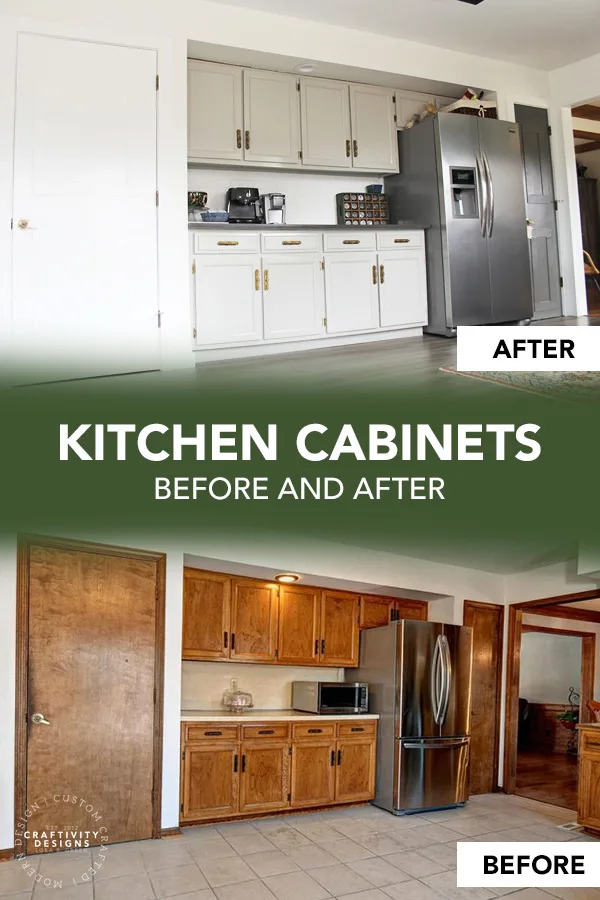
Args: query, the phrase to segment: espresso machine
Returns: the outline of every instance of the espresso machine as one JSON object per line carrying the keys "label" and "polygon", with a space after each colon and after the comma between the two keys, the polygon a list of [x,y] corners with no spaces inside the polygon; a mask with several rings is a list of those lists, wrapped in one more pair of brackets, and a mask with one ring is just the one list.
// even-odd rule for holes
{"label": "espresso machine", "polygon": [[228,217],[228,222],[236,224],[262,224],[265,222],[261,209],[261,199],[257,188],[237,187],[228,189],[226,198]]}
{"label": "espresso machine", "polygon": [[260,197],[263,220],[266,224],[282,225],[286,224],[286,198],[284,194],[280,193],[269,193],[264,194]]}

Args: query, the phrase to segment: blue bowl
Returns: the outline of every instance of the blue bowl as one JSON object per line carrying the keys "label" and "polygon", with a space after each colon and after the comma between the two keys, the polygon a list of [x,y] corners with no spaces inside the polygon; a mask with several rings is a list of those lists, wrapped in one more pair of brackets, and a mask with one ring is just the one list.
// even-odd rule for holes
{"label": "blue bowl", "polygon": [[228,214],[225,212],[202,212],[201,217],[203,222],[228,222]]}

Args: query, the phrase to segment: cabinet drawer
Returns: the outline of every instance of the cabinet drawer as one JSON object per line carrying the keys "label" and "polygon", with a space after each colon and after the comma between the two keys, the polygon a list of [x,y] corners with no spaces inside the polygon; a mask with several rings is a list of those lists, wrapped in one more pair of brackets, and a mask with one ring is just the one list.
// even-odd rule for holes
{"label": "cabinet drawer", "polygon": [[583,731],[580,736],[581,738],[581,753],[594,754],[600,754],[600,728],[597,735],[586,731]]}
{"label": "cabinet drawer", "polygon": [[248,726],[242,726],[242,741],[255,740],[283,739],[287,741],[289,734],[289,727],[287,723],[274,723]]}
{"label": "cabinet drawer", "polygon": [[338,723],[337,730],[338,737],[372,737],[376,735],[377,723],[372,720],[364,722],[355,721],[344,723]]}
{"label": "cabinet drawer", "polygon": [[323,238],[322,234],[317,232],[313,233],[309,232],[291,233],[278,232],[270,234],[262,234],[261,238],[263,252],[296,252],[301,251],[314,252],[318,252],[322,251],[322,242]]}
{"label": "cabinet drawer", "polygon": [[374,232],[368,233],[361,231],[359,235],[354,231],[350,232],[346,231],[324,233],[324,247],[326,251],[349,250],[373,250],[376,246],[376,236]]}
{"label": "cabinet drawer", "polygon": [[309,723],[295,724],[292,727],[292,734],[293,740],[305,739],[335,738],[336,724],[333,722],[325,722],[320,724],[313,724]]}
{"label": "cabinet drawer", "polygon": [[386,232],[382,231],[377,233],[377,245],[378,249],[386,249],[384,250],[415,248],[424,246],[424,232],[418,231]]}
{"label": "cabinet drawer", "polygon": [[228,725],[219,726],[218,724],[208,723],[206,724],[196,723],[185,724],[184,731],[184,741],[188,742],[199,741],[238,741],[238,729],[236,726]]}
{"label": "cabinet drawer", "polygon": [[201,253],[209,252],[214,253],[225,252],[223,253],[247,252],[260,253],[260,237],[259,233],[220,232],[210,231],[205,233],[194,233],[194,253]]}

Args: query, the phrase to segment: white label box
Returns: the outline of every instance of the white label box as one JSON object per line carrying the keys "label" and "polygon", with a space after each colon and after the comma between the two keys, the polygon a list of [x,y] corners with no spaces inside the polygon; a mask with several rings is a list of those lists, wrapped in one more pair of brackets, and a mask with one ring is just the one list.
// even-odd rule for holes
{"label": "white label box", "polygon": [[554,326],[459,326],[457,330],[457,370],[465,372],[524,371],[600,371],[600,327]]}
{"label": "white label box", "polygon": [[457,842],[457,887],[519,888],[524,887],[600,887],[600,854],[597,842],[582,842],[572,840],[553,842]]}

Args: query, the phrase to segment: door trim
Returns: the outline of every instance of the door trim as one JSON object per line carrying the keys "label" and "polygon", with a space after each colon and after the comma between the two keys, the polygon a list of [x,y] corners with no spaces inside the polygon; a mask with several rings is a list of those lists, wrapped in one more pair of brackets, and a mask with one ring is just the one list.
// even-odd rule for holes
{"label": "door trim", "polygon": [[31,546],[37,546],[99,554],[105,556],[116,556],[155,562],[157,567],[154,702],[153,786],[152,791],[153,813],[152,838],[160,838],[161,832],[164,663],[166,554],[111,545],[30,534],[19,534],[17,549],[17,591],[16,646],[14,819],[15,833],[22,816],[22,812],[26,807],[27,785],[27,744],[28,728],[26,718],[28,706],[29,580],[29,554]]}
{"label": "door trim", "polygon": [[463,623],[465,622],[467,610],[471,609],[494,610],[500,613],[500,628],[498,644],[498,659],[496,669],[496,710],[495,721],[494,766],[494,791],[501,790],[498,783],[500,756],[501,721],[502,689],[502,682],[504,651],[505,607],[500,604],[495,604],[465,600],[463,608]]}

